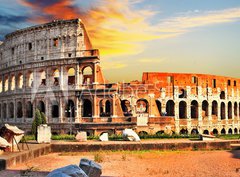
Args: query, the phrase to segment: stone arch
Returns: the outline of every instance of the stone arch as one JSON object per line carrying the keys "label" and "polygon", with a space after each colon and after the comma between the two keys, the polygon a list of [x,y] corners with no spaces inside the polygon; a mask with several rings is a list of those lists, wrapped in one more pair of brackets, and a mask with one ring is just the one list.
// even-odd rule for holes
{"label": "stone arch", "polygon": [[100,117],[109,117],[111,114],[111,104],[109,100],[102,99],[99,104],[100,106],[99,105],[100,111]]}
{"label": "stone arch", "polygon": [[229,128],[228,133],[229,134],[233,134],[233,132],[231,128]]}
{"label": "stone arch", "polygon": [[27,86],[28,87],[30,88],[33,87],[33,71],[32,73],[31,71],[27,73],[26,78],[27,84],[26,82]]}
{"label": "stone arch", "polygon": [[10,118],[14,118],[14,104],[15,103],[11,102],[10,101],[8,109],[9,117]]}
{"label": "stone arch", "polygon": [[37,107],[41,113],[42,112],[45,113],[45,103],[43,101],[39,101]]}
{"label": "stone arch", "polygon": [[228,104],[228,119],[232,119],[232,102],[229,101]]}
{"label": "stone arch", "polygon": [[91,66],[86,66],[82,69],[83,79],[83,83],[84,85],[88,85],[93,83],[93,70]]}
{"label": "stone arch", "polygon": [[67,74],[68,72],[68,85],[75,85],[75,69],[73,68],[69,68]]}
{"label": "stone arch", "polygon": [[121,100],[121,106],[124,116],[132,116],[132,113],[130,101],[126,100]]}
{"label": "stone arch", "polygon": [[184,101],[180,101],[179,106],[179,117],[180,119],[184,119],[187,118],[187,103]]}
{"label": "stone arch", "polygon": [[149,105],[148,101],[145,99],[139,99],[139,101],[138,99],[136,103],[137,105],[137,112],[140,113],[148,113]]}
{"label": "stone arch", "polygon": [[221,134],[226,134],[226,130],[224,128],[221,130]]}
{"label": "stone arch", "polygon": [[51,102],[52,108],[52,118],[59,118],[59,105],[57,101],[55,100]]}
{"label": "stone arch", "polygon": [[10,79],[10,90],[13,90],[11,91],[15,90],[15,83],[16,85],[15,76],[13,74]]}
{"label": "stone arch", "polygon": [[187,135],[188,134],[188,130],[183,128],[184,129],[181,129],[179,133],[183,135]]}
{"label": "stone arch", "polygon": [[92,102],[88,99],[84,99],[83,102],[83,117],[92,117],[93,112],[91,111],[93,111],[92,106]]}
{"label": "stone arch", "polygon": [[1,79],[0,81],[0,93],[2,93],[3,89],[2,91],[3,85],[3,83]]}
{"label": "stone arch", "polygon": [[212,116],[216,116],[217,118],[218,114],[218,105],[217,101],[214,100],[212,103]]}
{"label": "stone arch", "polygon": [[69,99],[66,103],[65,108],[65,116],[68,118],[74,118],[75,116],[75,104],[73,100]]}
{"label": "stone arch", "polygon": [[193,119],[197,119],[198,117],[198,102],[195,100],[194,99],[191,103],[191,118]]}
{"label": "stone arch", "polygon": [[60,73],[58,69],[55,69],[53,72],[53,85],[55,86],[59,86],[60,78],[59,80],[60,76]]}
{"label": "stone arch", "polygon": [[203,133],[204,134],[205,134],[209,135],[209,131],[208,130],[204,130]]}
{"label": "stone arch", "polygon": [[31,102],[29,100],[26,104],[26,117],[28,118],[32,118],[33,116],[33,106]]}
{"label": "stone arch", "polygon": [[221,90],[220,99],[226,99],[225,93],[226,92],[222,91]]}
{"label": "stone arch", "polygon": [[9,84],[9,81],[7,75],[4,79],[4,91],[7,92],[9,87],[8,88]]}
{"label": "stone arch", "polygon": [[175,116],[175,104],[173,100],[168,100],[166,104],[166,108],[167,116]]}
{"label": "stone arch", "polygon": [[147,136],[149,134],[145,131],[141,131],[137,133],[139,134],[138,135],[141,137]]}
{"label": "stone arch", "polygon": [[45,71],[41,71],[40,74],[40,78],[41,82],[40,85],[42,86],[46,86],[46,72]]}
{"label": "stone arch", "polygon": [[213,129],[213,131],[212,131],[214,135],[218,135],[218,130],[217,129]]}
{"label": "stone arch", "polygon": [[202,116],[203,118],[208,117],[208,113],[209,109],[208,111],[209,104],[205,99],[202,103]]}
{"label": "stone arch", "polygon": [[238,134],[238,129],[236,127],[234,130],[234,134]]}
{"label": "stone arch", "polygon": [[235,102],[234,105],[234,117],[237,117],[237,102]]}
{"label": "stone arch", "polygon": [[21,73],[19,73],[17,77],[17,87],[18,89],[22,89],[23,87],[23,74]]}
{"label": "stone arch", "polygon": [[162,105],[160,101],[158,100],[156,100],[156,104],[160,115],[162,115]]}
{"label": "stone arch", "polygon": [[23,113],[22,102],[18,101],[20,102],[17,102],[17,118],[22,118],[23,117]]}
{"label": "stone arch", "polygon": [[225,103],[223,101],[221,104],[221,118],[222,120],[226,118],[226,113],[225,108],[226,110],[225,105]]}
{"label": "stone arch", "polygon": [[191,130],[191,135],[195,135],[199,134],[198,130],[195,128]]}

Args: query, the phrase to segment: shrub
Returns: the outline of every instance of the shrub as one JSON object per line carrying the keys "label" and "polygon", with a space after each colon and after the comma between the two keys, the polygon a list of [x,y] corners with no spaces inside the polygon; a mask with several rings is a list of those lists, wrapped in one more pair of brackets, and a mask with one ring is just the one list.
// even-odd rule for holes
{"label": "shrub", "polygon": [[34,121],[33,119],[32,126],[32,133],[35,137],[35,140],[37,140],[37,127],[42,124],[46,124],[46,118],[45,114],[39,111],[39,109],[36,109],[35,112]]}

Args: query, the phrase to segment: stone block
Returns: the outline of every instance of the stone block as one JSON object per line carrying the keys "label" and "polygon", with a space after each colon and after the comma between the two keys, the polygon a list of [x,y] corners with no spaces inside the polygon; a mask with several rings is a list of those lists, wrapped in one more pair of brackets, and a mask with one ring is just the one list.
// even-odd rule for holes
{"label": "stone block", "polygon": [[37,139],[38,143],[50,143],[51,141],[51,134],[52,136],[51,131],[51,127],[46,125],[45,123],[44,125],[42,125],[38,126],[37,133],[38,131],[37,135]]}
{"label": "stone block", "polygon": [[131,129],[125,129],[124,131],[123,129],[123,134],[122,135],[124,140],[131,141],[140,141],[140,139],[136,132],[135,132]]}
{"label": "stone block", "polygon": [[108,134],[109,133],[103,133],[99,138],[100,141],[109,141]]}
{"label": "stone block", "polygon": [[102,173],[102,167],[98,164],[93,161],[86,159],[81,159],[80,161],[80,165],[79,165],[82,170],[90,177],[100,177]]}
{"label": "stone block", "polygon": [[84,171],[79,167],[76,165],[71,165],[57,169],[54,170],[45,177],[88,177]]}
{"label": "stone block", "polygon": [[75,138],[76,140],[80,142],[84,142],[87,141],[87,133],[83,131],[79,131],[81,132],[78,132]]}

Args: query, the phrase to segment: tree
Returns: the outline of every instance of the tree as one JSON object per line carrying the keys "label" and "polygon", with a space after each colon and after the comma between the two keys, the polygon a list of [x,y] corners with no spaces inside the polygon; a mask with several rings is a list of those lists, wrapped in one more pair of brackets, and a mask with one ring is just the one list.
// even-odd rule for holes
{"label": "tree", "polygon": [[45,114],[38,109],[36,109],[34,119],[32,123],[32,133],[35,137],[36,141],[37,139],[37,130],[38,126],[42,124],[46,124],[47,122],[46,123],[46,118]]}

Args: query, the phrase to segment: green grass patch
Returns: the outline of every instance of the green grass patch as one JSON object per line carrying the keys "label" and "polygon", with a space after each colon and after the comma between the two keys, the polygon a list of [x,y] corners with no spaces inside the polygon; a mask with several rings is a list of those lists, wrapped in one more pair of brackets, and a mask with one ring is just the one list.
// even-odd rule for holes
{"label": "green grass patch", "polygon": [[230,134],[226,135],[217,135],[217,139],[218,138],[226,140],[229,140],[240,139],[240,134]]}

